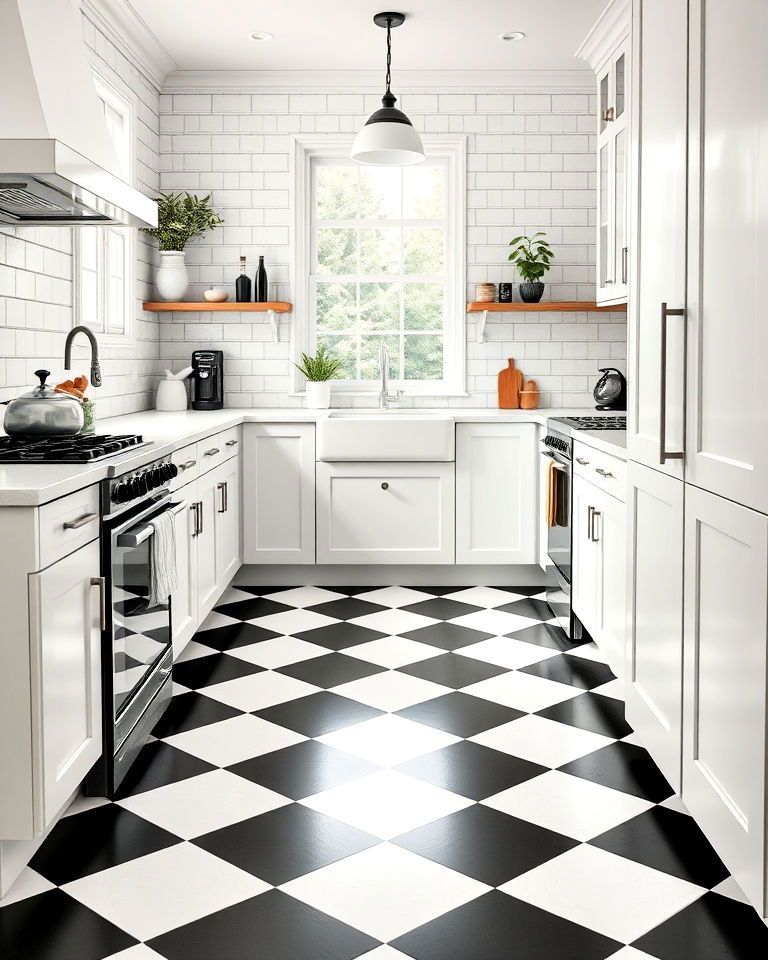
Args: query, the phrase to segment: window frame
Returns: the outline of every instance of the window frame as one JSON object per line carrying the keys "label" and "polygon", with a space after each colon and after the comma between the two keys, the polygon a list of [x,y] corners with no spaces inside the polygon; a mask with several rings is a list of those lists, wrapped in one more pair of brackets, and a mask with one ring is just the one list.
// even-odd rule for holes
{"label": "window frame", "polygon": [[[443,380],[390,380],[393,389],[402,389],[406,396],[466,396],[465,288],[466,260],[466,135],[423,136],[426,157],[446,161],[445,271],[446,275],[443,337],[444,375]],[[294,318],[291,355],[295,363],[302,353],[314,351],[316,335],[311,277],[313,240],[313,161],[348,160],[353,138],[316,135],[294,135],[293,165],[294,213],[292,245],[294,253]],[[369,396],[378,390],[378,381],[333,381],[333,393],[347,396]],[[303,378],[293,366],[290,395],[302,397],[305,393]]]}
{"label": "window frame", "polygon": [[[97,247],[96,282],[97,312],[101,319],[100,325],[89,328],[98,335],[100,344],[116,352],[129,352],[135,348],[134,295],[136,232],[134,228],[111,225],[73,228],[73,249],[74,259],[73,282],[73,299],[75,323],[83,323],[83,254],[84,229],[97,231]],[[134,141],[135,118],[137,110],[135,96],[127,90],[121,91],[92,65],[91,72],[97,95],[112,110],[123,118],[122,144],[114,144],[118,158],[123,164],[126,181],[134,183],[135,146]],[[111,329],[108,322],[111,272],[110,256],[111,252],[110,235],[113,231],[123,238],[124,246],[121,256],[123,267],[123,287],[122,296],[124,321],[122,330]]]}

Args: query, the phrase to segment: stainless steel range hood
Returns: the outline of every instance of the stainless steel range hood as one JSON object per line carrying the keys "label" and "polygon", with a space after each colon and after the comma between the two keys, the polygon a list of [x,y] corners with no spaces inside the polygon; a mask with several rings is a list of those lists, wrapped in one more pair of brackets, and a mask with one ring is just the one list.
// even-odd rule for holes
{"label": "stainless steel range hood", "polygon": [[0,225],[44,225],[123,224],[133,226],[157,226],[156,203],[129,184],[112,142],[90,70],[88,55],[82,36],[79,7],[69,0],[0,0],[0,145]]}

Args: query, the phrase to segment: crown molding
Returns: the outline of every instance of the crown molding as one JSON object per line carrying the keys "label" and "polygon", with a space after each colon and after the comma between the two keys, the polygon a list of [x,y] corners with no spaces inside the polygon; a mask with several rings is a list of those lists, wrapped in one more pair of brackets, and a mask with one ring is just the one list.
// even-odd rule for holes
{"label": "crown molding", "polygon": [[631,0],[611,0],[591,29],[575,54],[577,58],[587,61],[595,72],[599,70],[621,41],[629,35],[631,27]]}
{"label": "crown molding", "polygon": [[177,68],[177,64],[147,25],[127,0],[81,0],[80,5],[83,13],[123,54],[159,90],[167,76]]}
{"label": "crown molding", "polygon": [[[163,84],[163,93],[184,92],[239,92],[248,93],[271,92],[380,92],[384,81],[380,70],[266,70],[262,71],[238,70],[177,70],[167,76]],[[594,77],[588,69],[578,67],[572,70],[457,70],[453,71],[417,70],[398,70],[393,85],[397,92],[503,92],[550,92],[555,93],[594,92]]]}

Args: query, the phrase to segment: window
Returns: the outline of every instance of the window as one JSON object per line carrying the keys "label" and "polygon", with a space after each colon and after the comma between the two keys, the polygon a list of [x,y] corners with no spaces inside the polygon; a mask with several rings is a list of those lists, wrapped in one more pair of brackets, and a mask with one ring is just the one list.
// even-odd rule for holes
{"label": "window", "polygon": [[[119,345],[130,345],[132,305],[131,301],[132,233],[130,228],[113,226],[81,227],[74,231],[77,263],[76,278],[76,300],[77,322],[82,323]],[[107,127],[124,170],[124,178],[130,182],[132,162],[131,149],[132,139],[130,102],[99,77],[94,76],[95,87],[103,106]]]}
{"label": "window", "polygon": [[321,139],[296,143],[302,167],[296,189],[304,182],[306,219],[297,229],[297,279],[297,338],[303,351],[325,344],[343,363],[338,390],[370,392],[379,381],[379,351],[382,341],[388,349],[392,387],[415,395],[463,393],[464,360],[463,341],[464,248],[463,141],[424,142],[429,154],[423,163],[404,168],[358,165],[348,159],[349,144],[330,145]]}

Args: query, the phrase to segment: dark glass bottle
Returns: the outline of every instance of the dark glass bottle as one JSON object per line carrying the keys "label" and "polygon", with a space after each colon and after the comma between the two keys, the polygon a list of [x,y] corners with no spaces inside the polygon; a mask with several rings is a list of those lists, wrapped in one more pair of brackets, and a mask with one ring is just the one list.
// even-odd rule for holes
{"label": "dark glass bottle", "polygon": [[236,298],[236,302],[251,302],[251,281],[246,272],[246,256],[240,256],[240,274],[237,278],[235,284]]}
{"label": "dark glass bottle", "polygon": [[264,265],[264,257],[260,255],[255,281],[255,302],[268,302],[268,281],[267,272]]}

